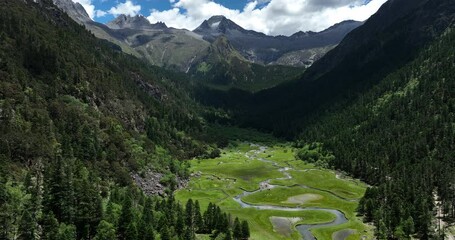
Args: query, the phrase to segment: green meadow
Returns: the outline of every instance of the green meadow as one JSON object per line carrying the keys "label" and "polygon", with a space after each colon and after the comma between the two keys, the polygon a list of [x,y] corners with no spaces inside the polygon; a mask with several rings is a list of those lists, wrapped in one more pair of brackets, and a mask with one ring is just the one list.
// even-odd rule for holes
{"label": "green meadow", "polygon": [[[302,237],[295,227],[300,224],[318,224],[331,222],[337,217],[331,213],[321,210],[308,209],[299,211],[261,210],[254,208],[244,208],[233,199],[245,191],[252,192],[264,187],[265,181],[274,186],[240,198],[245,203],[260,206],[269,206],[298,208],[314,207],[340,210],[348,219],[346,223],[330,227],[311,229],[312,234],[318,239],[331,239],[338,231],[349,230],[353,232],[347,239],[359,239],[364,236],[368,239],[372,239],[372,229],[366,225],[355,214],[359,199],[363,196],[367,186],[359,181],[342,176],[332,170],[322,169],[294,158],[295,150],[288,144],[274,144],[270,141],[263,145],[237,141],[222,150],[221,157],[214,159],[197,159],[191,160],[191,169],[192,175],[188,188],[176,191],[175,195],[178,201],[185,202],[190,198],[200,201],[201,209],[205,209],[210,202],[215,203],[220,206],[222,210],[249,222],[251,233],[251,239],[301,239]],[[199,236],[201,240],[207,236]]]}

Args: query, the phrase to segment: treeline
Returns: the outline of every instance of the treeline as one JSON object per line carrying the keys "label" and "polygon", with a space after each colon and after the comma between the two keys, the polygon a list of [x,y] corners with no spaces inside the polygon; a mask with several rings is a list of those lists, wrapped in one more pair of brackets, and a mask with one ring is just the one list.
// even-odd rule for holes
{"label": "treeline", "polygon": [[325,143],[325,147],[331,150],[336,158],[329,161],[337,168],[347,171],[373,185],[366,193],[359,206],[359,213],[365,216],[365,220],[373,222],[376,227],[376,235],[378,239],[408,239],[412,236],[422,239],[444,239],[444,228],[439,225],[440,221],[451,222],[455,221],[455,165],[453,160],[455,149],[455,83],[453,76],[455,69],[455,31],[449,28],[439,39],[422,51],[415,60],[401,69],[391,74],[370,90],[360,95],[350,104],[342,103],[320,113],[309,121],[301,136],[304,141],[319,141]]}

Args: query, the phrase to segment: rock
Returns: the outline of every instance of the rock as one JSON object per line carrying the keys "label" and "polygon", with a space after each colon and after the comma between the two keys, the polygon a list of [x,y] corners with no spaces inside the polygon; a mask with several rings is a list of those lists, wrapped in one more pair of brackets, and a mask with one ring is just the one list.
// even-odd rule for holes
{"label": "rock", "polygon": [[131,73],[131,75],[134,80],[142,90],[143,90],[149,95],[153,97],[158,101],[163,102],[161,101],[165,101],[168,99],[167,95],[163,93],[163,92],[160,88],[145,81],[139,74],[135,73]]}
{"label": "rock", "polygon": [[[162,173],[154,172],[150,170],[145,173],[141,176],[137,173],[132,173],[131,176],[134,181],[141,190],[147,195],[155,195],[166,196],[165,190],[166,186],[162,185],[160,182],[162,178],[165,175]],[[177,189],[185,188],[188,184],[188,179],[181,179],[177,178],[177,182],[178,184]]]}

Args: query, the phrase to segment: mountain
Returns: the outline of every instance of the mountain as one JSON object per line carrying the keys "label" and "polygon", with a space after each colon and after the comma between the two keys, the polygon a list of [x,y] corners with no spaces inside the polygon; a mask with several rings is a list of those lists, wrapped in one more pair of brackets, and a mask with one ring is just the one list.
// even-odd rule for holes
{"label": "mountain", "polygon": [[214,42],[219,36],[224,35],[238,52],[246,59],[251,62],[264,65],[282,65],[302,67],[306,67],[312,64],[340,42],[343,37],[350,31],[363,23],[352,21],[346,21],[335,25],[319,33],[305,32],[299,32],[289,37],[281,36],[274,37],[253,31],[244,29],[232,21],[222,16],[215,16],[205,21],[192,32],[182,29],[169,28],[163,23],[150,24],[144,16],[132,16],[120,15],[115,19],[105,25],[93,22],[88,18],[82,18],[86,13],[80,11],[81,6],[69,0],[54,0],[55,4],[68,13],[73,19],[84,25],[98,37],[112,42],[118,45],[127,53],[144,58],[153,64],[185,72],[189,71],[195,59],[201,57],[201,53],[206,51],[210,44]]}
{"label": "mountain", "polygon": [[93,22],[89,16],[82,5],[79,3],[73,3],[72,1],[64,0],[53,0],[54,4],[58,6],[62,10],[70,15],[72,19],[81,24]]}
{"label": "mountain", "polygon": [[232,32],[236,31],[243,34],[248,34],[260,36],[266,36],[265,34],[252,31],[248,31],[244,29],[238,25],[234,22],[228,19],[224,16],[218,15],[219,16],[214,16],[209,19],[204,21],[201,25],[192,31],[204,36],[205,39],[212,42],[219,36],[228,34]]}
{"label": "mountain", "polygon": [[162,22],[159,22],[155,24],[151,24],[144,16],[140,15],[134,16],[132,17],[122,14],[117,17],[117,18],[110,22],[106,24],[106,26],[112,29],[124,29],[126,28],[140,30],[148,30],[159,29],[163,30],[167,28],[166,24]]}
{"label": "mountain", "polygon": [[203,51],[210,45],[196,34],[190,32],[192,31],[169,28],[162,22],[151,24],[144,16],[132,16],[120,15],[115,19],[106,25],[91,21],[80,21],[76,10],[78,4],[74,3],[70,0],[55,0],[54,3],[61,9],[68,13],[71,18],[83,25],[98,37],[109,41],[119,46],[124,52],[144,59],[154,65],[185,72],[191,67],[192,61]]}
{"label": "mountain", "polygon": [[132,47],[140,56],[152,64],[184,72],[187,72],[192,66],[194,59],[200,56],[209,45],[209,44],[196,34],[190,31],[182,29],[167,28],[164,23],[150,24],[148,20],[142,16],[130,16],[121,15],[106,25],[116,34],[116,38]]}
{"label": "mountain", "polygon": [[[151,24],[144,16],[132,16],[120,15],[115,19],[105,25],[81,18],[80,6],[70,0],[55,0],[54,3],[69,14],[73,19],[82,24],[99,38],[107,40],[119,46],[122,51],[143,59],[154,65],[169,69],[187,73],[200,82],[219,89],[239,88],[251,91],[257,91],[273,87],[279,84],[295,78],[307,67],[311,65],[336,45],[344,36],[348,32],[362,23],[352,21],[342,22],[320,33],[300,32],[288,37],[282,36],[274,37],[244,29],[232,21],[222,16],[215,16],[203,22],[200,27],[192,31],[181,29],[169,28],[163,23]],[[213,57],[213,48],[217,39],[223,35],[232,47],[232,51],[239,54],[241,61],[225,61],[223,57]],[[236,67],[246,71],[236,71]],[[225,56],[227,60],[230,56]]]}
{"label": "mountain", "polygon": [[[413,59],[422,47],[431,42],[443,32],[453,22],[453,6],[445,1],[439,1],[437,5],[431,1],[421,0],[410,6],[408,0],[393,0],[384,4],[379,11],[358,28],[349,33],[338,46],[309,68],[304,74],[301,79],[279,87],[258,93],[251,102],[260,103],[251,105],[252,111],[244,110],[253,116],[250,120],[253,125],[268,129],[272,125],[277,132],[284,130],[291,135],[299,130],[288,128],[288,121],[292,121],[295,127],[303,124],[302,120],[325,107],[352,99],[358,93],[375,85],[388,74],[398,69]],[[283,126],[279,128],[278,120],[269,118],[269,124],[263,121],[263,116],[270,116],[270,112],[282,112],[278,116],[286,116],[286,120],[282,120]]]}
{"label": "mountain", "polygon": [[274,65],[269,66],[265,66],[253,63],[244,58],[232,45],[224,35],[220,35],[209,47],[205,53],[201,55],[201,58],[196,58],[193,64],[194,66],[187,72],[200,83],[203,83],[214,89],[225,90],[235,88],[253,92],[273,87],[287,81],[297,78],[303,73],[304,69],[295,67]]}
{"label": "mountain", "polygon": [[[275,86],[280,83],[297,77],[304,69],[282,66],[276,66],[266,67],[253,64],[247,60],[229,43],[230,48],[225,51],[213,51],[216,49],[220,50],[222,41],[209,43],[196,33],[182,29],[169,28],[163,23],[151,24],[144,16],[133,16],[119,15],[118,17],[105,25],[91,21],[79,22],[97,36],[119,45],[123,51],[144,59],[154,65],[187,73],[199,82],[218,89],[240,88],[245,90],[256,91]],[[55,2],[62,9],[72,10],[78,5],[69,0],[60,0]],[[77,20],[77,12],[70,11],[69,15]],[[230,58],[235,55],[239,58]]]}
{"label": "mountain", "polygon": [[244,29],[232,21],[223,16],[215,16],[205,21],[193,31],[202,36],[207,41],[212,42],[218,37],[222,35],[226,37],[237,50],[248,60],[256,63],[265,64],[274,64],[278,63],[287,65],[298,66],[306,66],[310,65],[316,60],[341,41],[347,33],[363,24],[355,21],[345,21],[337,24],[321,32],[316,33],[312,32],[299,32],[289,37],[283,36],[268,36],[262,33]]}

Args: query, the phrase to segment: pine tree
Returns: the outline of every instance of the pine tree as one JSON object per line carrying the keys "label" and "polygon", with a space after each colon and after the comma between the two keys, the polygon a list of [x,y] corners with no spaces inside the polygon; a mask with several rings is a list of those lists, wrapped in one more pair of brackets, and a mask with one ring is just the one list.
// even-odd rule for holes
{"label": "pine tree", "polygon": [[152,202],[151,198],[146,198],[145,201],[141,218],[138,228],[139,238],[144,240],[154,238],[153,230],[155,225],[154,220],[152,208]]}
{"label": "pine tree", "polygon": [[128,226],[133,220],[134,216],[133,217],[132,206],[132,201],[131,197],[128,195],[126,195],[124,201],[122,205],[122,209],[121,214],[119,218],[118,225],[117,234],[119,239],[127,239],[126,233]]}
{"label": "pine tree", "polygon": [[198,232],[202,231],[203,227],[203,221],[201,213],[199,201],[197,200],[196,199],[194,206],[194,224]]}
{"label": "pine tree", "polygon": [[190,229],[191,232],[194,232],[194,205],[192,199],[189,199],[186,204],[185,213],[185,222],[186,226]]}
{"label": "pine tree", "polygon": [[245,219],[243,222],[242,220],[242,239],[248,239],[250,236],[250,232],[248,223]]}
{"label": "pine tree", "polygon": [[75,223],[77,231],[78,238],[90,238],[95,235],[97,227],[102,218],[102,214],[101,197],[97,188],[97,182],[87,169],[81,163],[77,163],[77,181],[75,181],[75,188],[76,206]]}
{"label": "pine tree", "polygon": [[148,225],[154,225],[155,223],[154,224],[153,208],[153,203],[151,198],[146,198],[146,199],[143,210],[142,216],[142,220]]}
{"label": "pine tree", "polygon": [[114,225],[104,220],[101,220],[97,228],[97,233],[94,238],[94,240],[111,240],[116,239],[116,233]]}
{"label": "pine tree", "polygon": [[110,198],[106,206],[106,210],[103,219],[106,221],[112,221],[113,224],[116,225],[116,221],[117,223],[114,213],[113,204],[111,200]]}
{"label": "pine tree", "polygon": [[177,217],[177,220],[175,228],[176,232],[178,236],[183,236],[183,235],[185,228],[184,217],[182,213],[180,212]]}
{"label": "pine tree", "polygon": [[228,230],[225,234],[225,236],[224,240],[232,240],[232,236],[231,231]]}
{"label": "pine tree", "polygon": [[377,238],[380,240],[386,240],[388,239],[387,228],[387,227],[383,220],[381,219],[379,222],[379,226],[377,228]]}
{"label": "pine tree", "polygon": [[[6,179],[7,173],[4,167],[5,165],[0,156],[0,239],[8,239],[8,228],[9,230],[8,223],[8,206],[9,197],[8,192],[6,188],[7,181]],[[3,126],[0,126],[0,131],[2,127]],[[3,121],[2,123],[1,125],[3,125]]]}
{"label": "pine tree", "polygon": [[42,232],[41,239],[46,240],[55,240],[58,233],[59,225],[58,221],[57,220],[54,216],[52,212],[48,213],[44,213],[40,222],[40,224],[42,228]]}
{"label": "pine tree", "polygon": [[77,236],[76,231],[76,227],[73,225],[68,225],[64,223],[61,223],[58,229],[58,234],[57,232],[56,240],[76,240]]}
{"label": "pine tree", "polygon": [[404,233],[405,231],[406,236],[408,236],[414,233],[415,229],[414,228],[414,222],[412,217],[410,215],[409,218],[405,220],[403,228]]}
{"label": "pine tree", "polygon": [[191,240],[195,239],[195,235],[189,227],[185,228],[185,229],[183,237],[184,240]]}
{"label": "pine tree", "polygon": [[127,227],[125,234],[125,239],[132,240],[138,240],[138,232],[136,223],[133,220]]}
{"label": "pine tree", "polygon": [[234,221],[233,236],[235,240],[239,240],[242,239],[242,229],[239,219],[236,217]]}
{"label": "pine tree", "polygon": [[160,234],[161,240],[171,240],[171,239],[168,227],[167,226],[163,226],[161,229]]}
{"label": "pine tree", "polygon": [[147,226],[145,231],[142,236],[142,239],[145,240],[154,240],[155,238],[154,228],[151,226]]}
{"label": "pine tree", "polygon": [[30,209],[25,209],[23,212],[20,223],[19,224],[18,235],[18,239],[23,240],[31,240],[35,239],[35,232],[36,222],[34,218],[33,216],[32,218],[32,212],[28,210]]}

